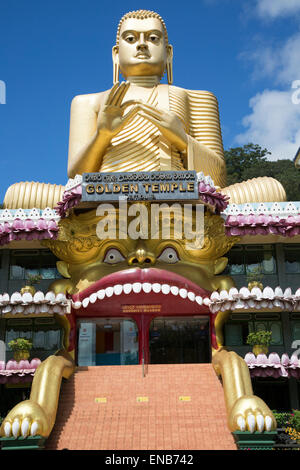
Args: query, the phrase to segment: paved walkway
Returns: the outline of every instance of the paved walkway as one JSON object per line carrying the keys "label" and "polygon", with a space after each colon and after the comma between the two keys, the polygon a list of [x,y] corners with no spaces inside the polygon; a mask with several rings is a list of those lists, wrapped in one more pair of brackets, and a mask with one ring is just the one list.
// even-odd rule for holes
{"label": "paved walkway", "polygon": [[56,423],[45,449],[110,450],[227,450],[236,449],[233,437],[227,428],[225,406],[222,387],[211,364],[187,364],[179,365],[166,364],[162,365],[149,365],[146,377],[142,377],[142,366],[115,366],[79,367],[71,379],[63,383]]}

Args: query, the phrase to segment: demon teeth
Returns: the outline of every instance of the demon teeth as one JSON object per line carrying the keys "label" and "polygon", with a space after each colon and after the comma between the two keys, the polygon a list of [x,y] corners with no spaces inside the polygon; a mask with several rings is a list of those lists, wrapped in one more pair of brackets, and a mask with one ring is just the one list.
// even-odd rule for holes
{"label": "demon teeth", "polygon": [[161,287],[161,289],[162,293],[167,295],[168,294],[170,293],[170,286],[167,284],[163,284]]}
{"label": "demon teeth", "polygon": [[118,284],[113,287],[114,293],[115,295],[119,295],[121,294],[123,290],[123,286],[119,284]]}
{"label": "demon teeth", "polygon": [[179,296],[184,299],[186,298],[188,293],[186,289],[183,288],[179,290]]}
{"label": "demon teeth", "polygon": [[171,289],[170,290],[173,295],[177,296],[179,292],[179,288],[176,286],[171,286]]}
{"label": "demon teeth", "polygon": [[98,299],[100,300],[104,299],[105,295],[105,291],[106,290],[102,289],[98,291],[97,294]]}
{"label": "demon teeth", "polygon": [[135,283],[133,283],[132,288],[134,293],[140,293],[142,289],[142,284],[137,282]]}
{"label": "demon teeth", "polygon": [[130,284],[125,284],[123,287],[124,292],[125,294],[129,294],[130,293],[132,289],[132,285]]}
{"label": "demon teeth", "polygon": [[151,284],[149,283],[143,283],[142,286],[142,290],[146,293],[150,293],[151,291]]}
{"label": "demon teeth", "polygon": [[152,289],[154,293],[158,293],[161,292],[161,284],[157,283],[153,283],[155,284],[152,284]]}
{"label": "demon teeth", "polygon": [[114,295],[128,294],[132,293],[137,294],[141,292],[148,294],[152,292],[157,293],[161,293],[165,295],[171,294],[175,296],[179,296],[183,299],[187,299],[192,302],[197,302],[198,305],[203,305],[209,306],[211,303],[211,299],[207,298],[203,298],[195,293],[184,288],[180,288],[177,286],[171,286],[168,284],[153,283],[153,284],[145,282],[145,283],[136,282],[132,284],[127,282],[125,285],[117,284],[113,286],[109,286],[104,289],[100,289],[97,293],[93,293],[88,297],[84,298],[82,302],[78,301],[74,302],[72,300],[72,305],[74,309],[85,308],[90,304],[94,304],[98,300],[102,300],[106,297],[111,297]]}

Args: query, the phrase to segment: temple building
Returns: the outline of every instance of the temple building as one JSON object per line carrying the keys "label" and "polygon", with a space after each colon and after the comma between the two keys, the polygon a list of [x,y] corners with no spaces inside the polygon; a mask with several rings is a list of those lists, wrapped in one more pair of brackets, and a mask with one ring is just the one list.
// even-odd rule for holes
{"label": "temple building", "polygon": [[[113,87],[108,91],[75,97],[71,107],[68,173],[65,186],[28,182],[17,183],[8,188],[0,215],[0,415],[3,419],[0,431],[2,448],[41,447],[48,449],[234,449],[249,446],[254,437],[257,448],[273,447],[277,426],[273,412],[300,408],[300,201],[286,201],[284,188],[273,178],[263,177],[226,187],[226,171],[217,99],[211,92],[184,89],[173,86],[172,51],[164,22],[157,13],[139,9],[123,16],[118,27],[116,44],[113,48]],[[248,344],[249,336],[262,332],[272,337],[267,342]],[[159,83],[166,70],[168,85]],[[127,81],[119,83],[120,72]]]}

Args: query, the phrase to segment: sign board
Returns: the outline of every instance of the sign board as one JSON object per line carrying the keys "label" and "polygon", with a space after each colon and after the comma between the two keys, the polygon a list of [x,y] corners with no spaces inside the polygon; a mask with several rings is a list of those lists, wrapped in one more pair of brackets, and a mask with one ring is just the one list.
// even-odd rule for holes
{"label": "sign board", "polygon": [[184,171],[170,171],[103,173],[84,173],[82,181],[82,202],[112,202],[126,199],[129,201],[155,201],[161,200],[166,201],[191,200],[198,200],[199,196],[196,171],[182,170]]}

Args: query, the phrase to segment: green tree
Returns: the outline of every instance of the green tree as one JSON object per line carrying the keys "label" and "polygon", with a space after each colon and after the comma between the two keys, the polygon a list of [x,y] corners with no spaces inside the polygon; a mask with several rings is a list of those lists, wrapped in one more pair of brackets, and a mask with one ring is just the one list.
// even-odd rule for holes
{"label": "green tree", "polygon": [[225,157],[227,168],[227,184],[229,185],[250,179],[259,177],[268,176],[278,180],[283,186],[286,192],[288,201],[296,201],[300,200],[300,171],[295,169],[293,161],[288,159],[284,159],[275,161],[269,161],[266,156],[271,153],[266,149],[262,149],[259,145],[250,143],[241,147],[231,148],[225,152]]}

